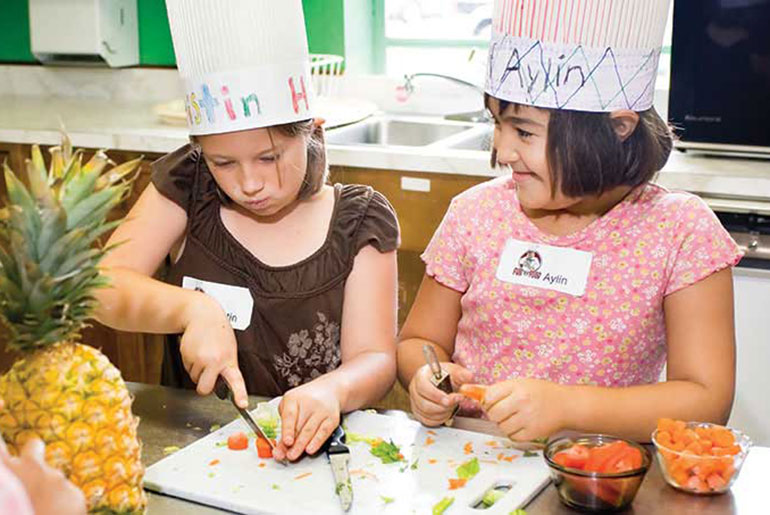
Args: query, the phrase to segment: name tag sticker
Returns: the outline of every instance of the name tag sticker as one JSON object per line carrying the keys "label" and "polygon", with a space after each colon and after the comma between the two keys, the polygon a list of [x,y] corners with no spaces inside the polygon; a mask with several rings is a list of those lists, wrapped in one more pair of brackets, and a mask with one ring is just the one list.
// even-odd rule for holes
{"label": "name tag sticker", "polygon": [[225,312],[232,327],[237,330],[244,330],[248,328],[251,322],[253,306],[253,299],[250,292],[247,288],[219,283],[206,281],[188,276],[184,276],[182,283],[183,288],[191,290],[200,291],[215,299]]}
{"label": "name tag sticker", "polygon": [[517,240],[509,239],[501,256],[496,275],[497,279],[510,283],[553,290],[579,297],[584,294],[591,265],[592,257],[591,253],[570,248],[553,246]]}

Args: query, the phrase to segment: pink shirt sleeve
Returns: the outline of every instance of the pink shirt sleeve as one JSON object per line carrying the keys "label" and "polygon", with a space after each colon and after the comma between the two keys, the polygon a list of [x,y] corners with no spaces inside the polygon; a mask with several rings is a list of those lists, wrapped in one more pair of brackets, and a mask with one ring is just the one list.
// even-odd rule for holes
{"label": "pink shirt sleeve", "polygon": [[460,221],[461,217],[459,213],[460,207],[457,200],[453,200],[442,221],[421,257],[426,266],[426,274],[433,278],[440,283],[461,293],[465,292],[469,286],[467,265],[468,259],[466,246],[463,240],[463,231],[467,230]]}
{"label": "pink shirt sleeve", "polygon": [[0,465],[0,514],[17,515],[34,515],[30,501],[23,486],[16,476],[9,471],[1,462]]}
{"label": "pink shirt sleeve", "polygon": [[684,202],[679,212],[678,222],[672,243],[674,248],[667,266],[668,280],[664,295],[668,295],[695,283],[722,269],[736,265],[743,255],[738,246],[709,207],[699,197],[691,196]]}

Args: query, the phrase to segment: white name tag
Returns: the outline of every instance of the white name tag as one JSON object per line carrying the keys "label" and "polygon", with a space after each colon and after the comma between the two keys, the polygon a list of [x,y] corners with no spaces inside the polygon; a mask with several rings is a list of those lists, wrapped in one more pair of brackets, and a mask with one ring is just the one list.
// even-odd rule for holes
{"label": "white name tag", "polygon": [[247,288],[212,282],[202,280],[188,276],[183,277],[182,287],[191,290],[201,291],[215,299],[225,312],[232,327],[237,330],[244,330],[249,327],[252,317],[253,303],[253,299],[250,292]]}
{"label": "white name tag", "polygon": [[501,256],[496,275],[499,280],[511,283],[554,290],[576,296],[582,296],[585,290],[592,259],[592,253],[563,247],[558,247],[522,241],[513,239],[509,239]]}

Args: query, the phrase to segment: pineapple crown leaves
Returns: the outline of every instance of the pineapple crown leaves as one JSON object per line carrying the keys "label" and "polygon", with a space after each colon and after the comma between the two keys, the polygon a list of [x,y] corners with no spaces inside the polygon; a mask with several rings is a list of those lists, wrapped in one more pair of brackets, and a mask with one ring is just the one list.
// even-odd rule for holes
{"label": "pineapple crown leaves", "polygon": [[8,345],[17,350],[30,350],[67,339],[76,339],[95,306],[92,290],[106,285],[106,280],[98,271],[98,263],[111,248],[100,246],[96,238],[116,227],[119,221],[107,222],[107,215],[129,192],[141,158],[107,169],[111,163],[104,152],[97,152],[86,164],[82,163],[82,151],[74,152],[68,138],[64,134],[62,145],[51,149],[51,166],[47,170],[39,147],[34,146],[26,165],[27,187],[5,162],[3,168],[7,191],[6,207],[0,210],[0,321],[9,331]]}

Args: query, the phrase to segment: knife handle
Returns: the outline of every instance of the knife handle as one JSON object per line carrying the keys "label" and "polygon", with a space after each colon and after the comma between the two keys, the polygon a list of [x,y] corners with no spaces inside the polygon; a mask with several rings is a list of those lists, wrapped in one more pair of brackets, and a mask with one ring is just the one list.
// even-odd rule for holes
{"label": "knife handle", "polygon": [[317,452],[326,452],[333,454],[340,452],[349,452],[345,445],[346,439],[346,435],[340,423]]}
{"label": "knife handle", "polygon": [[228,398],[232,399],[232,393],[230,388],[228,384],[220,374],[217,378],[214,388],[214,392],[217,397],[221,400],[227,400]]}

